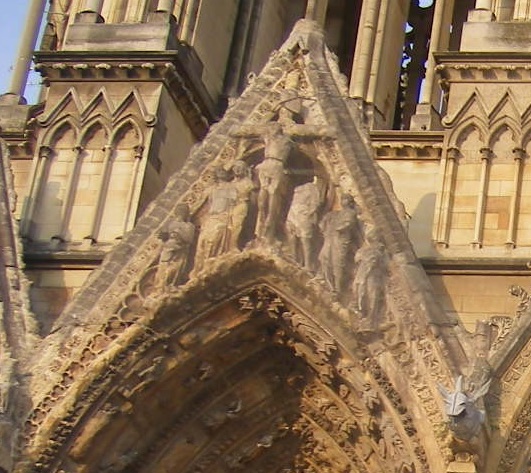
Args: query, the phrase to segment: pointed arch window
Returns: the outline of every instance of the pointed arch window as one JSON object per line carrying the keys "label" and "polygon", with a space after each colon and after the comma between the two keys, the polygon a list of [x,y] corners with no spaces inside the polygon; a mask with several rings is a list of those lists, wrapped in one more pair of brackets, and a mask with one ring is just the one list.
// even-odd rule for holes
{"label": "pointed arch window", "polygon": [[137,180],[139,164],[143,150],[141,143],[139,128],[130,121],[126,121],[117,131],[114,135],[110,147],[100,194],[93,230],[93,236],[95,240],[110,241],[118,237],[131,228],[133,218],[131,214],[133,208],[132,201],[135,197],[137,189]]}
{"label": "pointed arch window", "polygon": [[72,173],[75,161],[76,152],[72,145],[76,140],[76,131],[70,122],[65,122],[59,126],[52,132],[49,144],[41,146],[39,153],[32,190],[30,196],[29,208],[27,212],[26,232],[32,240],[48,241],[52,238],[60,235],[61,231],[64,205],[67,197],[67,188],[68,176]]}
{"label": "pointed arch window", "polygon": [[62,238],[67,241],[80,241],[91,234],[91,226],[90,215],[94,212],[97,202],[98,191],[102,181],[104,157],[104,147],[108,139],[108,133],[100,122],[96,122],[85,133],[79,146],[77,160],[70,178],[68,198],[65,203],[63,226],[61,233]]}

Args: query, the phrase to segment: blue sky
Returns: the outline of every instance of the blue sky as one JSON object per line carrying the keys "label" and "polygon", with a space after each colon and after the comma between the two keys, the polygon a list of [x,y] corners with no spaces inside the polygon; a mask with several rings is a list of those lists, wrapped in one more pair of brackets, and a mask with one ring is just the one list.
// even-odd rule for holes
{"label": "blue sky", "polygon": [[[3,12],[0,16],[0,94],[5,93],[8,87],[10,79],[12,66],[15,62],[19,43],[20,35],[23,30],[28,7],[29,7],[29,0],[0,0],[0,6],[3,6]],[[34,102],[37,95],[39,75],[30,77],[28,86],[25,95],[30,102]]]}

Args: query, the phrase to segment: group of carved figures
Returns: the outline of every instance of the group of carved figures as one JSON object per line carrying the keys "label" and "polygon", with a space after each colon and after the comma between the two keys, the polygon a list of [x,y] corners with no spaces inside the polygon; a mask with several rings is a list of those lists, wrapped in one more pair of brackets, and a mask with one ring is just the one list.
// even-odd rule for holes
{"label": "group of carved figures", "polygon": [[[340,207],[324,213],[326,185],[321,178],[314,176],[312,181],[295,186],[290,179],[291,172],[285,164],[293,146],[290,138],[284,134],[280,126],[272,126],[265,138],[264,159],[252,169],[244,160],[237,160],[230,169],[219,167],[215,170],[214,183],[209,192],[207,206],[202,217],[193,267],[194,274],[202,270],[209,259],[233,251],[238,251],[250,240],[267,242],[272,249],[281,249],[303,267],[322,278],[333,292],[342,293],[351,279],[355,310],[365,313],[380,309],[383,299],[383,281],[386,268],[384,246],[373,228],[364,231],[353,196],[346,194],[340,196]],[[173,285],[181,282],[187,269],[187,259],[195,239],[195,227],[189,220],[185,206],[179,206],[175,217],[167,229],[155,284],[161,288],[166,284]],[[354,277],[350,273],[353,266],[357,268]]]}

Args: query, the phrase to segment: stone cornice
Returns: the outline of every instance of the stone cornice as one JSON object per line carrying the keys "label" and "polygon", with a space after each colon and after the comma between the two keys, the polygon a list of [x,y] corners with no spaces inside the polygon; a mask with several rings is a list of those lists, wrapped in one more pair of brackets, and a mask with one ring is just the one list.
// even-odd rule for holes
{"label": "stone cornice", "polygon": [[453,258],[447,257],[426,257],[420,259],[422,265],[428,274],[499,274],[522,275],[530,276],[531,272],[529,258],[504,258],[502,257],[470,258],[457,257]]}
{"label": "stone cornice", "polygon": [[130,52],[102,51],[95,53],[78,52],[74,51],[46,52],[35,52],[36,69],[43,77],[45,84],[72,82],[159,82],[165,85],[180,108],[196,136],[202,139],[210,124],[217,119],[214,103],[200,77],[200,67],[195,66],[197,61],[192,50],[184,44],[178,50],[161,52]]}
{"label": "stone cornice", "polygon": [[462,53],[450,52],[441,52],[433,54],[437,63],[436,69],[442,79],[441,84],[443,88],[447,88],[447,84],[453,82],[478,82],[497,83],[502,82],[519,83],[527,83],[531,82],[531,55],[528,53],[505,53],[495,52],[491,53],[469,52]]}
{"label": "stone cornice", "polygon": [[441,151],[443,146],[444,132],[436,131],[432,132],[418,131],[380,130],[370,131],[371,143],[377,159],[402,160],[439,160],[441,156]]}

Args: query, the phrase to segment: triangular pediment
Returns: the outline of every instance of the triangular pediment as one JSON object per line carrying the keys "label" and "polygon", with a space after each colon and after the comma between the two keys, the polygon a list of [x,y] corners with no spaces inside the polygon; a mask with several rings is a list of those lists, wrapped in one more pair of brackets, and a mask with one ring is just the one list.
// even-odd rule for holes
{"label": "triangular pediment", "polygon": [[[311,432],[288,445],[296,451],[303,437],[322,451],[305,471],[385,471],[443,471],[451,453],[441,399],[437,392],[437,382],[449,386],[467,364],[460,331],[436,302],[428,280],[410,245],[395,197],[383,183],[377,166],[334,58],[324,45],[323,33],[312,22],[301,21],[287,41],[203,141],[194,148],[184,166],[92,277],[57,321],[35,359],[36,373],[46,372],[54,393],[35,387],[35,406],[26,425],[26,454],[31,461],[54,466],[40,471],[57,471],[71,462],[81,465],[98,450],[93,441],[114,414],[106,406],[135,388],[123,383],[135,363],[142,365],[133,377],[149,379],[150,396],[132,399],[116,408],[138,412],[142,403],[164,389],[157,377],[166,380],[169,373],[201,381],[207,367],[184,358],[168,354],[187,345],[182,339],[178,349],[166,341],[180,336],[172,321],[196,324],[206,314],[213,314],[193,336],[193,345],[218,347],[209,356],[223,356],[225,336],[236,342],[240,313],[223,309],[265,288],[279,312],[266,344],[277,347],[280,334],[289,332],[274,356],[302,358],[301,379],[318,378],[320,385],[301,384],[298,390],[326,390],[322,406],[311,406],[326,418],[337,408],[349,413],[349,363],[356,367],[355,383],[374,388],[383,407],[367,413],[367,425],[346,426],[342,438],[320,439],[329,430],[310,415],[303,416],[308,425],[296,424],[289,415],[272,423],[250,424],[248,431],[254,450],[245,443],[223,447],[233,451],[233,469],[245,468],[277,441],[281,443],[298,428]],[[116,467],[116,471],[147,471],[136,465],[137,457],[127,457],[124,446],[112,436],[120,434],[111,427],[105,437],[121,454],[96,468]],[[166,434],[191,459],[185,471],[206,471],[194,453],[194,442],[181,437],[187,428]],[[238,397],[215,397],[204,402],[225,406],[224,414],[238,414]],[[415,400],[417,412],[404,414],[402,399]],[[291,328],[292,313],[299,314],[305,328]],[[254,309],[263,318],[272,311],[258,304]],[[155,353],[149,366],[142,364],[143,353]],[[190,402],[190,408],[208,393],[202,390]],[[156,467],[176,460],[171,452]],[[333,450],[342,445],[335,461],[326,451]],[[254,356],[243,348],[239,355],[243,360]],[[195,433],[208,436],[208,425]],[[162,428],[145,435],[163,436]]]}

